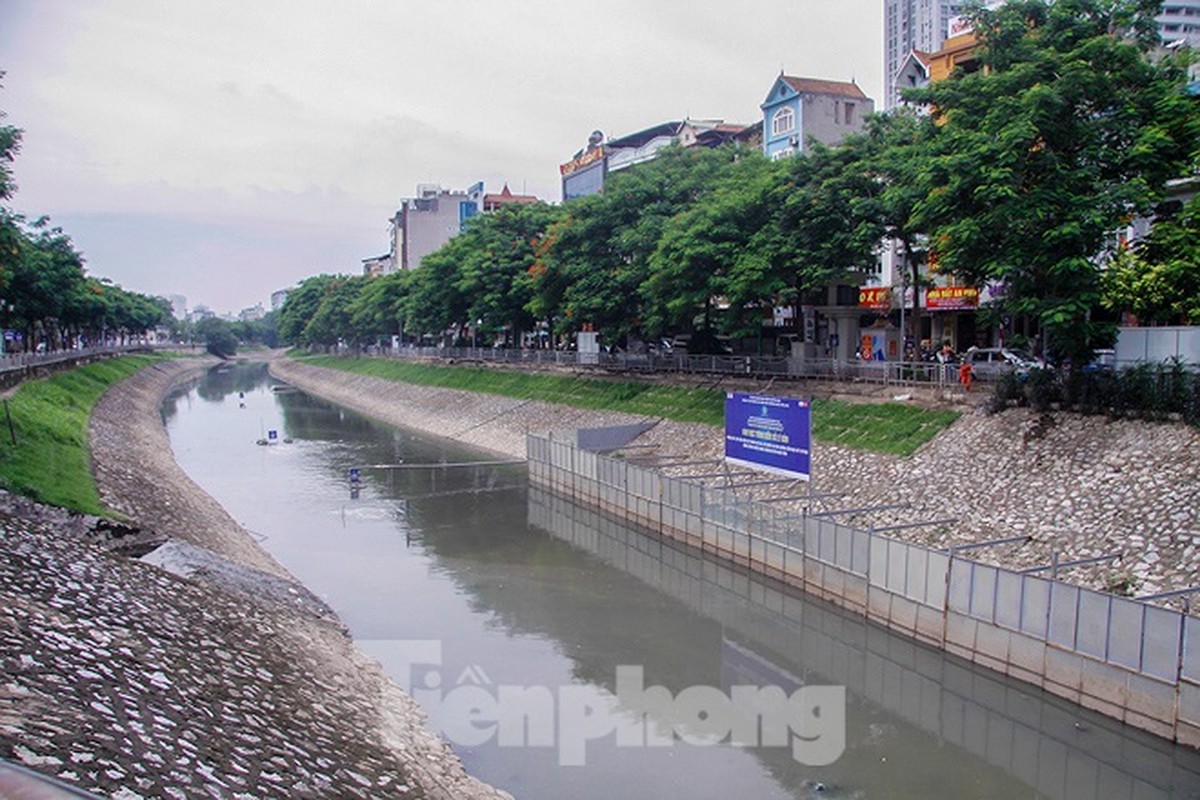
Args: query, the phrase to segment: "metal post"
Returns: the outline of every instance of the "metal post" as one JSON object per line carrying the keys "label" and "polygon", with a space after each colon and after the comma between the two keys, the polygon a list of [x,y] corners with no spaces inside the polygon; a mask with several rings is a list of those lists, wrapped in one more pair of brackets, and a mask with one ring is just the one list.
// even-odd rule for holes
{"label": "metal post", "polygon": [[1059,571],[1075,567],[1121,559],[1125,553],[1120,552],[1097,557],[1081,559],[1067,562],[1059,562],[1059,555],[1056,551],[1052,556],[1051,564],[1023,569],[1019,574],[1034,574],[1047,570],[1051,570],[1051,578],[1055,580]]}
{"label": "metal post", "polygon": [[1033,537],[1029,535],[1018,536],[963,545],[957,545],[946,548],[942,548],[940,552],[949,552],[952,556],[956,553],[964,551],[1008,544],[1023,543],[1030,541]]}
{"label": "metal post", "polygon": [[810,517],[830,517],[844,515],[848,515],[878,511],[902,509],[911,507],[911,503],[899,503],[892,504],[869,506],[811,513]]}

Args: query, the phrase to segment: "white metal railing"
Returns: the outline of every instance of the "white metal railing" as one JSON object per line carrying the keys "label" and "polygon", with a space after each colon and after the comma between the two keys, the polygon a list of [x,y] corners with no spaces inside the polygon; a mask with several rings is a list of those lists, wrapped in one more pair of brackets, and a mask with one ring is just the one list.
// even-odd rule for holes
{"label": "white metal railing", "polygon": [[112,345],[59,351],[24,353],[0,353],[0,373],[22,370],[30,367],[45,366],[85,358],[108,355],[116,355],[133,352],[142,352],[153,349],[154,345],[144,344],[132,344],[130,345]]}
{"label": "white metal railing", "polygon": [[372,347],[358,349],[343,347],[328,349],[333,354],[405,359],[419,359],[461,362],[481,362],[536,366],[550,366],[630,372],[695,374],[830,380],[876,383],[882,385],[948,387],[958,383],[957,366],[932,362],[841,361],[833,359],[805,359],[797,357],[741,355],[667,355],[656,353],[637,354],[620,352],[581,353],[571,350],[467,347],[456,348],[407,346],[399,348]]}

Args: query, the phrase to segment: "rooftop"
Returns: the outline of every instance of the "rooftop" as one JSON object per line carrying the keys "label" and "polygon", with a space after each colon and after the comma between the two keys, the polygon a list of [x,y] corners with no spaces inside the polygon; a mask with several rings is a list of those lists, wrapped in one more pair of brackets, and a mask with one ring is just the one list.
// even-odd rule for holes
{"label": "rooftop", "polygon": [[819,94],[839,96],[864,100],[869,99],[857,84],[853,81],[849,82],[788,76],[784,75],[780,78],[789,85],[792,89],[801,94]]}

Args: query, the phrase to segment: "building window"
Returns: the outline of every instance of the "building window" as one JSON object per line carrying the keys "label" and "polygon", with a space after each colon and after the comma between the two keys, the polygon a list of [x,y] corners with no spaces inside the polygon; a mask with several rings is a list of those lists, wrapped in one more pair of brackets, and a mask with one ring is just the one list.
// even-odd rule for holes
{"label": "building window", "polygon": [[795,115],[792,107],[782,107],[772,117],[772,135],[776,136],[788,133],[795,129]]}
{"label": "building window", "polygon": [[853,125],[855,115],[856,107],[854,103],[846,102],[844,105],[844,123],[847,125]]}

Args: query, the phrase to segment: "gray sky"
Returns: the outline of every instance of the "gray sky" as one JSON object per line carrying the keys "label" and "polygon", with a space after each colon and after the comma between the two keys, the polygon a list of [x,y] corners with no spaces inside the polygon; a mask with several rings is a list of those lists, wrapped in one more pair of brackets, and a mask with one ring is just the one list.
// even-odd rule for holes
{"label": "gray sky", "polygon": [[612,138],[684,116],[750,123],[761,118],[758,106],[778,74],[857,81],[880,106],[882,101],[882,0],[610,0],[593,4],[573,0],[261,1],[255,0],[0,0],[0,108],[26,135],[17,162],[15,208],[31,217],[47,214],[74,238],[92,274],[148,294],[180,294],[225,313],[268,300],[270,292],[320,272],[359,272],[361,259],[387,252],[387,220],[419,181],[462,189],[478,180],[559,201],[558,169],[597,127]]}

